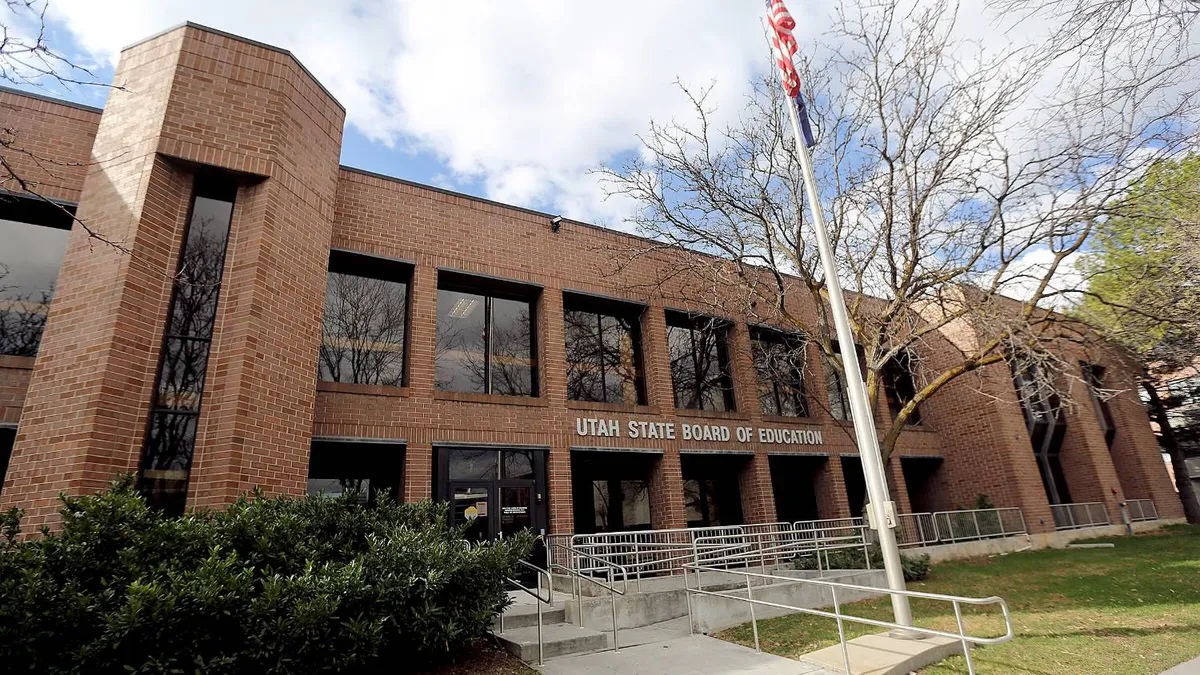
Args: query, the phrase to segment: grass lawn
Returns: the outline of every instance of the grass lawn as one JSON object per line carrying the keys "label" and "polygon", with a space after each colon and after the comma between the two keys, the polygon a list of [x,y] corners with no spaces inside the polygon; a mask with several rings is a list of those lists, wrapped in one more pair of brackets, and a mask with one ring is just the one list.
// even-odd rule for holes
{"label": "grass lawn", "polygon": [[[908,585],[913,590],[977,597],[1001,595],[1009,604],[1016,636],[1012,642],[973,649],[973,659],[978,673],[1155,674],[1200,654],[1200,527],[1176,526],[1153,534],[1093,540],[1114,542],[1113,549],[1044,550],[936,564],[925,581]],[[792,658],[838,642],[835,621],[805,614],[759,621],[760,642],[765,651]],[[951,605],[913,600],[913,610],[918,625],[951,631],[956,628]],[[967,631],[991,636],[1003,633],[999,612],[966,611]],[[883,599],[852,604],[854,614],[871,618],[891,618],[890,603]],[[717,637],[753,647],[750,623],[720,632]],[[965,660],[960,655],[922,671],[937,674],[966,672]],[[849,637],[879,631],[866,625],[846,623]]]}

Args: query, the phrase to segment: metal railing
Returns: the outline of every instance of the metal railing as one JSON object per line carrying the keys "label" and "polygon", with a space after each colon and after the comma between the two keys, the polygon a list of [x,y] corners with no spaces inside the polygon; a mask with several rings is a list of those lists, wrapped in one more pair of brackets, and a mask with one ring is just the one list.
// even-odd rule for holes
{"label": "metal railing", "polygon": [[1014,507],[981,509],[935,512],[931,516],[936,528],[935,536],[939,542],[948,543],[1027,534],[1027,528],[1021,509]]}
{"label": "metal railing", "polygon": [[[516,589],[534,597],[537,604],[537,630],[538,652],[538,665],[544,665],[543,614],[542,604],[553,604],[553,580],[549,571],[522,560],[518,564],[534,573],[536,581],[536,590],[527,587],[515,579],[505,577],[505,582]],[[541,580],[544,573],[547,578],[547,584],[550,591],[547,598],[543,598]],[[501,612],[499,618],[499,634],[505,634],[505,619],[504,612]]]}
{"label": "metal railing", "polygon": [[[568,576],[572,581],[572,597],[576,604],[579,628],[584,628],[583,589],[583,582],[594,584],[609,592],[611,604],[613,643],[613,651],[619,650],[618,633],[618,618],[617,595],[624,596],[628,590],[628,570],[623,566],[579,550],[569,544],[563,544],[561,539],[550,539],[546,538],[547,567],[550,572],[558,571]],[[601,568],[607,571],[607,583],[596,576],[595,572]],[[621,575],[622,587],[618,591],[615,578],[618,571]],[[581,569],[587,569],[589,573],[584,573]],[[560,559],[567,563],[555,562]]]}
{"label": "metal railing", "polygon": [[583,574],[604,573],[605,565],[612,563],[626,569],[640,587],[643,578],[666,574],[679,574],[692,555],[692,544],[697,537],[710,536],[749,537],[745,541],[746,546],[761,546],[765,544],[768,548],[822,536],[841,523],[830,522],[817,527],[799,530],[794,523],[768,523],[700,528],[687,528],[571,535],[567,537],[560,535],[547,541],[589,555],[576,561],[581,564],[576,570]]}
{"label": "metal railing", "polygon": [[1103,526],[1111,524],[1108,512],[1104,504],[1100,502],[1088,502],[1086,503],[1077,503],[1055,504],[1050,505],[1056,530],[1064,530]]}
{"label": "metal railing", "polygon": [[898,514],[894,533],[899,547],[923,546],[937,543],[939,539],[934,513],[919,513]]}
{"label": "metal railing", "polygon": [[1128,499],[1126,502],[1131,521],[1135,522],[1155,520],[1159,517],[1157,513],[1155,503],[1150,499]]}
{"label": "metal railing", "polygon": [[[690,629],[695,632],[695,623],[693,595],[725,598],[749,603],[756,650],[761,652],[755,607],[762,606],[835,619],[837,625],[845,671],[849,675],[851,671],[844,623],[848,621],[888,629],[955,639],[961,643],[969,674],[975,673],[969,645],[998,644],[1012,640],[1014,633],[1007,603],[1000,597],[973,598],[911,591],[899,591],[832,581],[781,576],[747,571],[716,568],[697,563],[690,563],[684,566],[684,580],[688,604]],[[957,633],[915,626],[903,626],[893,622],[846,614],[838,597],[838,589],[848,592],[896,595],[951,603],[956,619]],[[756,579],[764,583],[782,582],[811,584],[829,590],[833,611],[789,605],[754,598],[752,581]],[[998,604],[1005,624],[1005,634],[997,637],[984,637],[967,634],[962,613],[962,605],[986,606]],[[717,572],[743,576],[746,581],[744,598],[740,594],[742,589],[719,591],[704,590],[702,572]],[[697,543],[697,551],[704,544],[710,544],[702,538]],[[691,587],[691,572],[696,578],[696,588]]]}
{"label": "metal railing", "polygon": [[834,532],[825,532],[820,536],[809,536],[809,532],[788,531],[726,534],[697,537],[693,543],[689,564],[700,564],[714,568],[739,568],[757,566],[764,571],[769,567],[792,561],[803,556],[815,556],[818,572],[822,574],[831,567],[829,563],[829,552],[850,549],[863,551],[866,568],[870,570],[869,544],[864,536],[863,525],[856,528],[839,528]]}

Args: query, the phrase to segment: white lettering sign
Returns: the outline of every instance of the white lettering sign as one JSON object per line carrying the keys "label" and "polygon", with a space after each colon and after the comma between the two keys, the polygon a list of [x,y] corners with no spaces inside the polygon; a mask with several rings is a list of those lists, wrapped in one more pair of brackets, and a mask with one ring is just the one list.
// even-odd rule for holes
{"label": "white lettering sign", "polygon": [[732,427],[724,425],[680,423],[677,430],[677,423],[630,419],[622,426],[619,420],[593,417],[577,417],[575,424],[576,435],[583,437],[602,437],[657,440],[657,439],[676,440],[677,436],[683,441],[725,443],[735,440],[739,443],[747,443],[756,437],[759,443],[771,445],[823,445],[823,435],[821,429],[809,429],[780,427],[776,428],[743,426]]}

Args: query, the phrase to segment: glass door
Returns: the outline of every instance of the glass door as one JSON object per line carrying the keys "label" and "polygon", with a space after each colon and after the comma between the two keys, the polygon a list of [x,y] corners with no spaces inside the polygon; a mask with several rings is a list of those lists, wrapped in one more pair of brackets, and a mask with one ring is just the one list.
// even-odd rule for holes
{"label": "glass door", "polygon": [[494,535],[494,519],[491,515],[493,511],[491,500],[493,492],[488,485],[451,484],[451,512],[454,525],[468,525],[464,536],[467,541],[477,542],[491,539]]}

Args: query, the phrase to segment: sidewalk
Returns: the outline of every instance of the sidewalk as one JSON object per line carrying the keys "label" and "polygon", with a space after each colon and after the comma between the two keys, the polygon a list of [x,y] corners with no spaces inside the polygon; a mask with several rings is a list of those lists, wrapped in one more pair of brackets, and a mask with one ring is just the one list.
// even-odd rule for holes
{"label": "sidewalk", "polygon": [[692,635],[665,642],[648,644],[622,649],[616,652],[606,651],[551,660],[537,669],[548,675],[829,675],[833,674],[816,666],[768,654],[703,635]]}

